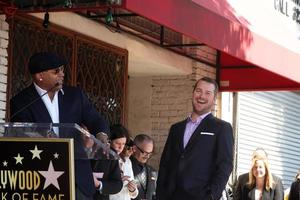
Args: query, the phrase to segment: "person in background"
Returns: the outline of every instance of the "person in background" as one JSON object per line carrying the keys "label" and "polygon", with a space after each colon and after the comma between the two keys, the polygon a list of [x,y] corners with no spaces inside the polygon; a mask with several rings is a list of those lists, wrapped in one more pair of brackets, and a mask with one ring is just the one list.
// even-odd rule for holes
{"label": "person in background", "polygon": [[132,164],[129,158],[129,157],[132,153],[132,142],[129,137],[129,134],[126,128],[120,124],[116,124],[111,127],[111,147],[120,155],[119,164],[121,170],[121,174],[123,185],[122,190],[118,193],[109,195],[109,199],[112,200],[129,200],[132,198],[136,198],[138,194],[138,191],[137,186],[134,181],[134,176],[132,168]]}
{"label": "person in background", "polygon": [[[75,87],[71,87],[63,85],[64,79],[64,68],[67,63],[65,59],[54,53],[48,52],[40,52],[31,56],[29,60],[28,67],[30,73],[33,81],[31,85],[24,89],[10,100],[10,118],[11,122],[53,123],[76,123],[79,125],[84,124],[91,133],[95,135],[100,132],[109,133],[109,126],[106,120],[98,112],[81,89]],[[75,159],[75,173],[76,195],[76,200],[92,200],[95,192],[96,192],[90,162],[85,159]],[[76,136],[62,132],[54,132],[59,137],[76,137]],[[84,152],[83,144],[75,143],[75,151]]]}
{"label": "person in background", "polygon": [[152,138],[149,136],[145,134],[139,134],[134,138],[133,145],[133,153],[130,159],[132,163],[132,166],[135,179],[139,193],[137,197],[133,199],[136,200],[152,200],[156,199],[156,195],[155,191],[156,189],[157,171],[147,163],[149,159],[153,153],[154,146],[154,142]]}
{"label": "person in background", "polygon": [[268,157],[266,152],[261,148],[257,148],[252,155],[252,165],[249,173],[246,173],[239,176],[237,183],[234,190],[234,200],[262,200],[266,199],[275,200],[283,200],[284,194],[283,186],[280,178],[271,173],[269,166]]}
{"label": "person in background", "polygon": [[109,200],[109,195],[114,194],[115,194],[121,191],[122,187],[121,171],[120,170],[118,160],[107,160],[99,159],[101,160],[92,161],[92,162],[94,177],[95,186],[97,191],[94,196],[94,200]]}
{"label": "person in background", "polygon": [[171,126],[169,133],[161,158],[157,186],[157,194],[159,200],[210,200],[208,199],[220,200],[221,196],[233,168],[233,135],[232,128],[230,124],[213,116],[211,112],[214,107],[218,91],[218,85],[215,80],[207,77],[203,77],[197,81],[194,87],[192,97],[192,103],[193,111],[186,119]]}
{"label": "person in background", "polygon": [[300,171],[299,171],[296,176],[295,179],[295,180],[291,185],[289,194],[288,199],[289,200],[299,200],[300,198]]}

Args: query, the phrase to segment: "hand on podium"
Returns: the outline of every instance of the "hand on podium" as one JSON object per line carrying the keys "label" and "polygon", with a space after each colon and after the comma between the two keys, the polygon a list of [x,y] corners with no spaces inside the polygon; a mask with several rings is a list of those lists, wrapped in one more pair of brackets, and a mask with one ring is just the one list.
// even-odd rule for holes
{"label": "hand on podium", "polygon": [[110,158],[109,151],[111,150],[110,147],[109,139],[107,134],[103,132],[100,132],[96,134],[96,138],[104,144],[104,147],[102,148],[102,152],[104,156],[108,159]]}
{"label": "hand on podium", "polygon": [[89,131],[83,125],[80,129],[83,137],[82,138],[84,147],[88,158],[97,160],[100,159],[111,159],[115,160],[119,159],[119,157],[117,153],[110,149],[109,139],[107,134],[103,132],[96,133],[96,137],[88,132]]}
{"label": "hand on podium", "polygon": [[47,138],[58,138],[58,136],[54,131],[53,129],[52,129],[48,131],[47,134]]}
{"label": "hand on podium", "polygon": [[101,142],[105,144],[109,144],[108,134],[107,136],[107,134],[103,132],[100,132],[96,134],[96,138],[101,141]]}

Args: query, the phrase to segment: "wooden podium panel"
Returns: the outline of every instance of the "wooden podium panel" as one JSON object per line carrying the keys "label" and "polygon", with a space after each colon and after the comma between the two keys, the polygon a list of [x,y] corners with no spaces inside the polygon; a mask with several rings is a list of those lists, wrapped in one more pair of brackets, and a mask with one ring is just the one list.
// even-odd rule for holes
{"label": "wooden podium panel", "polygon": [[74,152],[73,139],[51,138],[18,138],[0,137],[0,145],[1,149],[0,158],[0,199],[34,200],[71,200],[75,199],[75,186],[74,163]]}

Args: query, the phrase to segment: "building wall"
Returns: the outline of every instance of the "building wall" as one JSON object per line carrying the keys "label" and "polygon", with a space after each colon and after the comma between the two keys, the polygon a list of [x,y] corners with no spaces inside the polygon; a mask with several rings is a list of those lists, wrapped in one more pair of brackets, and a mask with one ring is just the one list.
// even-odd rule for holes
{"label": "building wall", "polygon": [[136,134],[142,133],[149,134],[151,131],[151,116],[150,114],[151,110],[152,78],[150,77],[130,77],[128,81],[128,103],[127,122],[131,136],[138,135]]}
{"label": "building wall", "polygon": [[0,15],[0,122],[4,122],[5,120],[6,106],[6,101],[7,81],[8,61],[8,41],[9,35],[8,30],[9,32],[9,26],[7,22],[4,20],[6,19],[5,15]]}

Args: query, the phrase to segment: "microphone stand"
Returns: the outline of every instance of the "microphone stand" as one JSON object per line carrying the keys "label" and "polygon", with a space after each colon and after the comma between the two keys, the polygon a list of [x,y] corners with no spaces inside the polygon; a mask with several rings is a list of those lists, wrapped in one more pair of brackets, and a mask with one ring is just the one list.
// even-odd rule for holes
{"label": "microphone stand", "polygon": [[13,114],[10,119],[11,120],[18,114],[25,110],[26,109],[34,103],[50,92],[52,90],[60,85],[60,83],[56,83],[56,84],[40,96],[39,96],[29,103]]}

